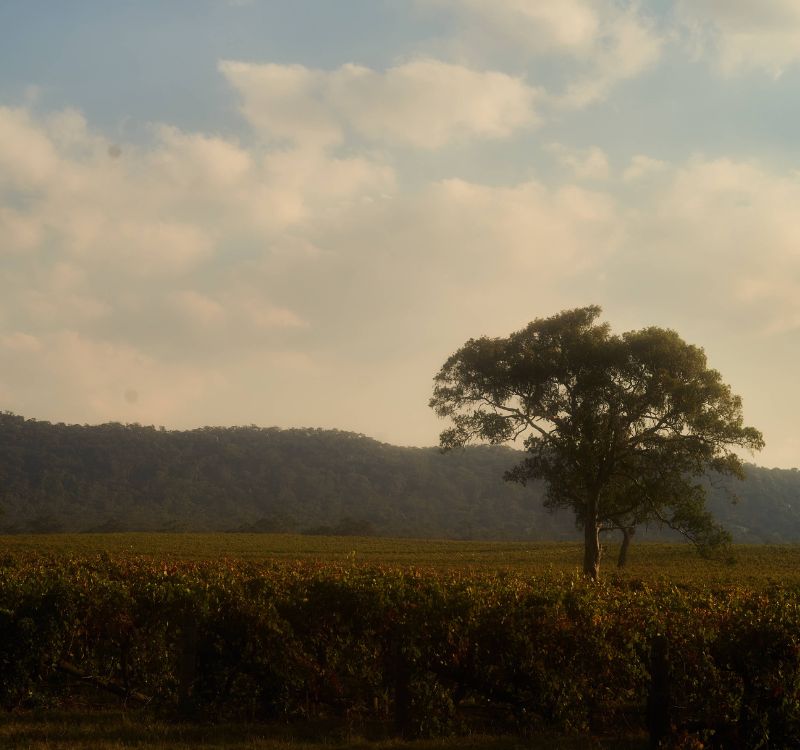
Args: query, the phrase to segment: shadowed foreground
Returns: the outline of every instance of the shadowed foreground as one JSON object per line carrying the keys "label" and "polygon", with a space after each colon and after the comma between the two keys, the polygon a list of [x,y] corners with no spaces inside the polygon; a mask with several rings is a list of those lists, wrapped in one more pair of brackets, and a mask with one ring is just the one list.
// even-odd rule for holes
{"label": "shadowed foreground", "polygon": [[[115,536],[11,539],[0,559],[0,704],[9,711],[0,721],[0,747],[302,747],[323,744],[328,747],[641,747],[644,735],[720,748],[796,747],[800,734],[800,614],[796,548],[745,548],[738,563],[703,563],[684,546],[638,546],[630,570],[597,583],[576,575],[573,545],[505,545],[321,538],[305,548],[295,536]],[[87,545],[106,545],[108,550],[88,555]],[[420,738],[404,744],[390,737]]]}
{"label": "shadowed foreground", "polygon": [[54,712],[33,712],[1,716],[0,721],[0,746],[31,750],[56,750],[79,747],[86,750],[117,750],[134,747],[143,750],[162,750],[228,748],[235,750],[342,750],[346,748],[363,748],[367,750],[487,750],[583,750],[619,748],[623,750],[637,750],[647,747],[645,739],[594,739],[545,735],[531,738],[483,736],[479,735],[445,739],[408,741],[380,738],[382,727],[357,731],[323,725],[279,726],[236,724],[208,725],[164,722],[142,712],[107,711]]}

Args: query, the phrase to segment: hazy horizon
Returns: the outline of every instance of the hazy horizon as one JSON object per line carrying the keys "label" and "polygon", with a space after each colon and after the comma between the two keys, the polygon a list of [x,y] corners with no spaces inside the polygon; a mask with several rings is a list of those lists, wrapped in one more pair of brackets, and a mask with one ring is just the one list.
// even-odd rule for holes
{"label": "hazy horizon", "polygon": [[745,422],[763,431],[767,448],[747,461],[786,469],[799,464],[797,374],[800,367],[800,142],[795,133],[800,109],[800,6],[792,0],[739,1],[469,0],[295,0],[183,0],[126,4],[10,0],[0,7],[0,408],[29,418],[70,423],[134,422],[183,429],[215,424],[334,428],[358,432],[394,445],[433,446],[443,425],[428,407],[434,373],[471,336],[502,336],[562,309],[600,303],[614,332],[656,325],[674,329],[704,351],[744,403]]}

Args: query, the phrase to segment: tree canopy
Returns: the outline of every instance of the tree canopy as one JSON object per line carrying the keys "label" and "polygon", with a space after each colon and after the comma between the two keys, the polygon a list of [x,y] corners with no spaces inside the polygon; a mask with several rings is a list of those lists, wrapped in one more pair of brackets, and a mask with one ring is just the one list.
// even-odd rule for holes
{"label": "tree canopy", "polygon": [[430,404],[439,416],[451,419],[452,426],[442,432],[439,444],[446,450],[477,440],[496,444],[523,439],[526,457],[506,474],[507,479],[523,483],[536,478],[547,482],[546,503],[550,508],[569,507],[584,531],[584,573],[596,579],[599,575],[601,530],[657,521],[679,530],[700,545],[714,544],[726,538],[705,508],[706,488],[700,479],[707,470],[743,478],[743,465],[734,448],[759,449],[764,446],[761,432],[743,424],[742,402],[722,380],[719,372],[708,367],[704,351],[683,341],[675,331],[654,327],[614,335],[607,324],[598,322],[601,308],[591,305],[535,320],[509,337],[471,339],[447,360],[437,375]]}

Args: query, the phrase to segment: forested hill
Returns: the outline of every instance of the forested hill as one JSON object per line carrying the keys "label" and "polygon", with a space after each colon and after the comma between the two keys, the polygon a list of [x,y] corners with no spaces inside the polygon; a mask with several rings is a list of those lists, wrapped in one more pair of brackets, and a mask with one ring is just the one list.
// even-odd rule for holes
{"label": "forested hill", "polygon": [[[239,427],[170,431],[137,425],[108,424],[93,426],[53,424],[0,412],[0,532],[61,531],[184,530],[276,531],[486,539],[561,539],[577,537],[571,515],[552,515],[541,507],[542,485],[523,487],[501,481],[502,473],[520,459],[519,452],[503,447],[478,447],[443,455],[435,448],[403,448],[384,444],[361,435],[334,430]],[[800,542],[800,471],[750,467],[745,483],[728,482],[740,499],[734,505],[724,486],[711,489],[710,508],[738,541]]]}

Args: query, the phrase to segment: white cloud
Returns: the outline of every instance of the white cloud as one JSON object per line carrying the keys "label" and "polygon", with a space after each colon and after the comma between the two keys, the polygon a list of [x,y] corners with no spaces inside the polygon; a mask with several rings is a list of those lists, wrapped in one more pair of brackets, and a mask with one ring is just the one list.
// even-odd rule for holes
{"label": "white cloud", "polygon": [[627,182],[632,182],[656,173],[663,172],[668,166],[665,162],[645,155],[640,154],[633,156],[629,165],[623,173],[623,180]]}
{"label": "white cloud", "polygon": [[[293,309],[272,299],[279,284],[266,277],[253,284],[246,259],[255,255],[269,257],[272,244],[281,249],[283,266],[307,262],[311,251],[304,229],[373,193],[392,189],[394,174],[385,163],[360,156],[333,159],[315,150],[244,149],[236,142],[165,126],[154,127],[152,145],[114,144],[91,130],[82,116],[71,110],[38,117],[25,110],[0,109],[0,130],[6,137],[0,144],[0,219],[3,297],[0,301],[0,332],[7,354],[26,343],[16,332],[23,331],[50,347],[53,341],[73,341],[78,348],[107,346],[137,351],[152,359],[155,370],[163,356],[188,363],[207,356],[208,349],[229,351],[234,360],[250,347],[275,348],[280,332],[301,328],[307,324]],[[76,338],[58,338],[66,331],[76,332]],[[54,349],[66,356],[67,344]]]}
{"label": "white cloud", "polygon": [[[246,150],[234,142],[165,126],[154,128],[155,144],[151,147],[118,145],[88,131],[83,118],[71,110],[35,120],[27,110],[0,109],[0,171],[0,226],[4,233],[0,251],[7,255],[34,254],[48,242],[71,257],[136,276],[176,276],[213,259],[221,242],[242,234],[271,242],[280,231],[372,193],[382,194],[393,189],[394,171],[382,161],[362,156],[332,158],[314,149]],[[25,195],[24,209],[20,208],[19,195]]]}
{"label": "white cloud", "polygon": [[[270,303],[258,294],[256,290],[243,288],[225,288],[212,295],[201,293],[195,290],[180,290],[168,295],[168,304],[181,314],[189,325],[198,329],[210,340],[214,333],[230,337],[235,330],[238,334],[251,335],[254,329],[269,330],[284,328],[304,327],[306,323],[293,311]],[[224,328],[229,323],[231,328]]]}
{"label": "white cloud", "polygon": [[534,108],[536,92],[520,80],[499,72],[476,72],[463,67],[432,60],[418,60],[390,69],[383,75],[362,67],[349,65],[340,69],[331,82],[331,96],[357,130],[370,139],[433,149],[445,146],[449,141],[471,138],[501,138],[509,136],[516,130],[536,123]]}
{"label": "white cloud", "polygon": [[610,18],[600,36],[590,64],[590,70],[568,86],[566,93],[561,100],[564,105],[575,107],[583,107],[595,101],[606,98],[612,88],[623,81],[634,78],[653,66],[661,54],[663,41],[651,25],[641,20],[633,10],[628,10]]}
{"label": "white cloud", "polygon": [[744,399],[747,422],[764,430],[768,449],[756,459],[769,465],[797,465],[797,455],[792,453],[786,438],[800,416],[800,402],[780,395],[794,392],[800,360],[800,234],[795,211],[800,202],[800,176],[769,168],[755,161],[695,157],[680,165],[664,165],[657,180],[638,180],[635,197],[624,214],[627,238],[623,249],[608,268],[608,288],[600,300],[634,318],[632,327],[655,323],[677,329],[687,340],[705,347],[712,364]]}
{"label": "white cloud", "polygon": [[[361,315],[352,311],[381,310],[380,314],[364,312],[389,330],[401,331],[437,322],[430,336],[446,335],[451,328],[477,312],[486,325],[498,319],[517,321],[529,313],[532,289],[542,296],[559,283],[598,265],[615,252],[622,234],[614,200],[609,195],[572,185],[554,189],[533,181],[507,186],[491,186],[454,178],[436,182],[418,193],[400,196],[395,200],[361,207],[326,229],[325,246],[347,263],[338,273],[355,285],[354,302],[339,312],[335,303],[340,290],[324,291],[318,302],[330,317]],[[362,343],[346,337],[332,342],[347,349]],[[349,317],[340,323],[343,330],[354,323]]]}
{"label": "white cloud", "polygon": [[336,212],[366,196],[383,194],[394,189],[395,176],[391,167],[384,163],[362,156],[340,158],[324,154],[316,149],[298,148],[272,151],[264,155],[262,162],[262,178],[243,199],[255,224],[267,228],[285,228],[331,212]]}
{"label": "white cloud", "polygon": [[681,0],[678,5],[678,16],[689,30],[700,53],[714,56],[722,71],[729,74],[748,69],[762,69],[777,77],[788,67],[800,60],[800,4],[795,0],[760,0],[756,3],[749,0]]}
{"label": "white cloud", "polygon": [[169,295],[169,304],[192,325],[201,326],[205,331],[209,326],[218,327],[224,324],[228,316],[223,305],[214,299],[194,290],[180,290]]}
{"label": "white cloud", "polygon": [[46,186],[54,177],[58,170],[59,162],[54,146],[39,126],[33,123],[27,110],[15,108],[0,107],[0,188],[12,189],[26,191],[39,189]]}
{"label": "white cloud", "polygon": [[188,222],[166,221],[143,221],[139,220],[101,227],[99,235],[92,238],[91,251],[96,257],[108,252],[111,256],[111,261],[116,267],[120,264],[129,269],[130,273],[143,276],[164,275],[172,276],[181,274],[201,261],[209,258],[213,251],[213,241],[206,230]]}
{"label": "white cloud", "polygon": [[457,14],[468,29],[473,24],[479,24],[484,32],[488,31],[499,38],[505,44],[510,43],[535,54],[566,51],[581,56],[589,54],[593,47],[601,24],[601,17],[595,5],[585,0],[562,0],[558,3],[542,2],[535,0],[495,0],[488,2],[481,0],[418,0],[420,5],[446,8]]}
{"label": "white cloud", "polygon": [[54,285],[37,288],[23,288],[8,297],[17,305],[17,314],[23,315],[27,321],[45,330],[62,326],[67,322],[83,325],[108,316],[112,309],[108,302],[89,291],[60,290]]}
{"label": "white cloud", "polygon": [[610,175],[610,166],[606,153],[596,145],[586,149],[571,149],[559,143],[552,143],[547,147],[550,152],[554,154],[560,164],[569,169],[578,180],[606,180]]}
{"label": "white cloud", "polygon": [[0,337],[0,393],[5,397],[4,406],[26,416],[56,421],[95,423],[109,421],[134,422],[184,428],[210,424],[251,423],[295,425],[296,406],[286,395],[297,382],[314,387],[320,400],[309,399],[318,410],[326,395],[317,380],[318,368],[307,354],[286,350],[255,350],[242,357],[217,357],[202,366],[153,356],[130,344],[101,340],[76,331],[64,330],[37,337],[18,335]]}
{"label": "white cloud", "polygon": [[37,221],[26,214],[12,208],[0,205],[0,255],[21,253],[35,248],[40,244],[42,237],[42,228]]}
{"label": "white cloud", "polygon": [[277,328],[295,328],[307,326],[300,316],[291,310],[277,306],[267,302],[257,294],[252,293],[245,296],[237,296],[231,305],[236,309],[243,321],[257,328],[264,330],[271,330]]}
{"label": "white cloud", "polygon": [[225,384],[224,377],[216,370],[200,371],[192,367],[161,362],[129,345],[96,340],[74,331],[66,330],[41,337],[41,346],[30,346],[23,352],[17,342],[0,341],[0,359],[4,364],[1,380],[7,390],[14,393],[17,403],[28,406],[27,415],[38,415],[44,410],[47,418],[81,422],[114,420],[164,424],[184,416],[187,407],[218,392]]}
{"label": "white cloud", "polygon": [[[641,184],[635,219],[631,218],[629,230],[638,247],[631,250],[631,258],[640,261],[644,252],[659,269],[660,288],[670,295],[677,284],[690,315],[710,306],[733,327],[738,325],[763,332],[791,329],[800,321],[800,233],[796,218],[796,207],[800,201],[800,177],[773,173],[757,163],[724,159],[708,160],[697,157],[679,168],[661,166],[662,179]],[[655,299],[661,292],[653,290],[649,298]]]}
{"label": "white cloud", "polygon": [[341,127],[325,98],[327,78],[326,73],[297,65],[257,64],[228,60],[219,62],[219,70],[242,97],[242,112],[250,124],[268,138],[324,146],[338,143],[342,137]]}
{"label": "white cloud", "polygon": [[172,181],[176,187],[184,190],[217,192],[236,187],[248,177],[253,165],[251,155],[238,145],[219,138],[195,133],[186,133],[175,127],[163,125],[155,129],[161,145],[151,157],[153,167],[164,177]]}
{"label": "white cloud", "polygon": [[[504,333],[553,310],[594,301],[633,308],[634,324],[665,323],[716,346],[720,341],[701,328],[704,312],[737,332],[735,344],[796,333],[800,322],[800,233],[796,220],[800,178],[750,162],[696,158],[676,167],[641,154],[633,156],[619,182],[609,180],[608,156],[598,147],[574,151],[558,144],[552,149],[576,180],[557,188],[535,180],[493,185],[463,178],[436,179],[409,190],[385,157],[366,152],[335,156],[319,143],[254,144],[156,126],[150,145],[119,144],[119,155],[73,111],[39,118],[24,110],[0,110],[0,126],[16,140],[0,145],[13,177],[0,184],[4,295],[0,299],[0,390],[9,408],[35,416],[89,421],[115,419],[184,425],[213,421],[328,424],[385,434],[387,439],[423,442],[434,439],[437,426],[424,407],[430,377],[446,354],[470,335]],[[13,145],[35,144],[34,169],[13,162]],[[373,101],[348,81],[348,112]],[[455,119],[430,138],[457,138]],[[398,423],[386,434],[386,414]],[[386,412],[374,405],[392,401]],[[371,121],[362,112],[359,128]],[[55,169],[58,180],[42,177]]]}
{"label": "white cloud", "polygon": [[537,91],[519,79],[500,72],[472,70],[462,66],[429,59],[419,59],[380,72],[361,66],[349,64],[332,71],[313,70],[302,66],[263,65],[229,61],[220,62],[220,70],[243,98],[242,112],[251,124],[267,138],[309,146],[326,147],[341,143],[350,130],[371,141],[430,149],[440,148],[451,142],[477,138],[504,138],[521,128],[535,124]]}
{"label": "white cloud", "polygon": [[551,190],[540,184],[531,182],[511,187],[490,187],[457,180],[447,180],[434,188],[431,210],[443,218],[431,218],[435,222],[445,222],[442,240],[452,247],[453,239],[458,238],[458,254],[480,258],[489,250],[502,270],[535,270],[545,276],[571,274],[588,265],[593,265],[613,249],[618,228],[613,202],[608,196],[573,186]]}
{"label": "white cloud", "polygon": [[41,351],[42,345],[39,339],[35,336],[18,331],[13,333],[0,337],[0,345],[13,352],[36,352]]}
{"label": "white cloud", "polygon": [[417,0],[421,6],[444,7],[452,12],[459,27],[454,44],[457,53],[469,56],[476,50],[488,49],[487,57],[507,56],[510,52],[525,60],[545,59],[559,61],[561,69],[567,72],[567,82],[562,93],[553,95],[554,104],[577,109],[607,97],[613,87],[623,81],[638,76],[651,67],[661,56],[664,38],[656,29],[656,24],[641,13],[638,3],[600,0],[566,0],[548,3],[535,0]]}
{"label": "white cloud", "polygon": [[[190,222],[162,218],[165,169],[158,174],[141,172],[135,162],[130,166],[117,164],[108,157],[108,142],[88,132],[83,117],[70,110],[37,121],[25,110],[0,109],[0,223],[8,233],[4,249],[31,253],[43,247],[45,242],[54,242],[59,251],[118,267],[134,274],[155,274],[179,272],[211,255],[212,242],[206,230]],[[10,198],[25,195],[25,209],[14,208]]]}

